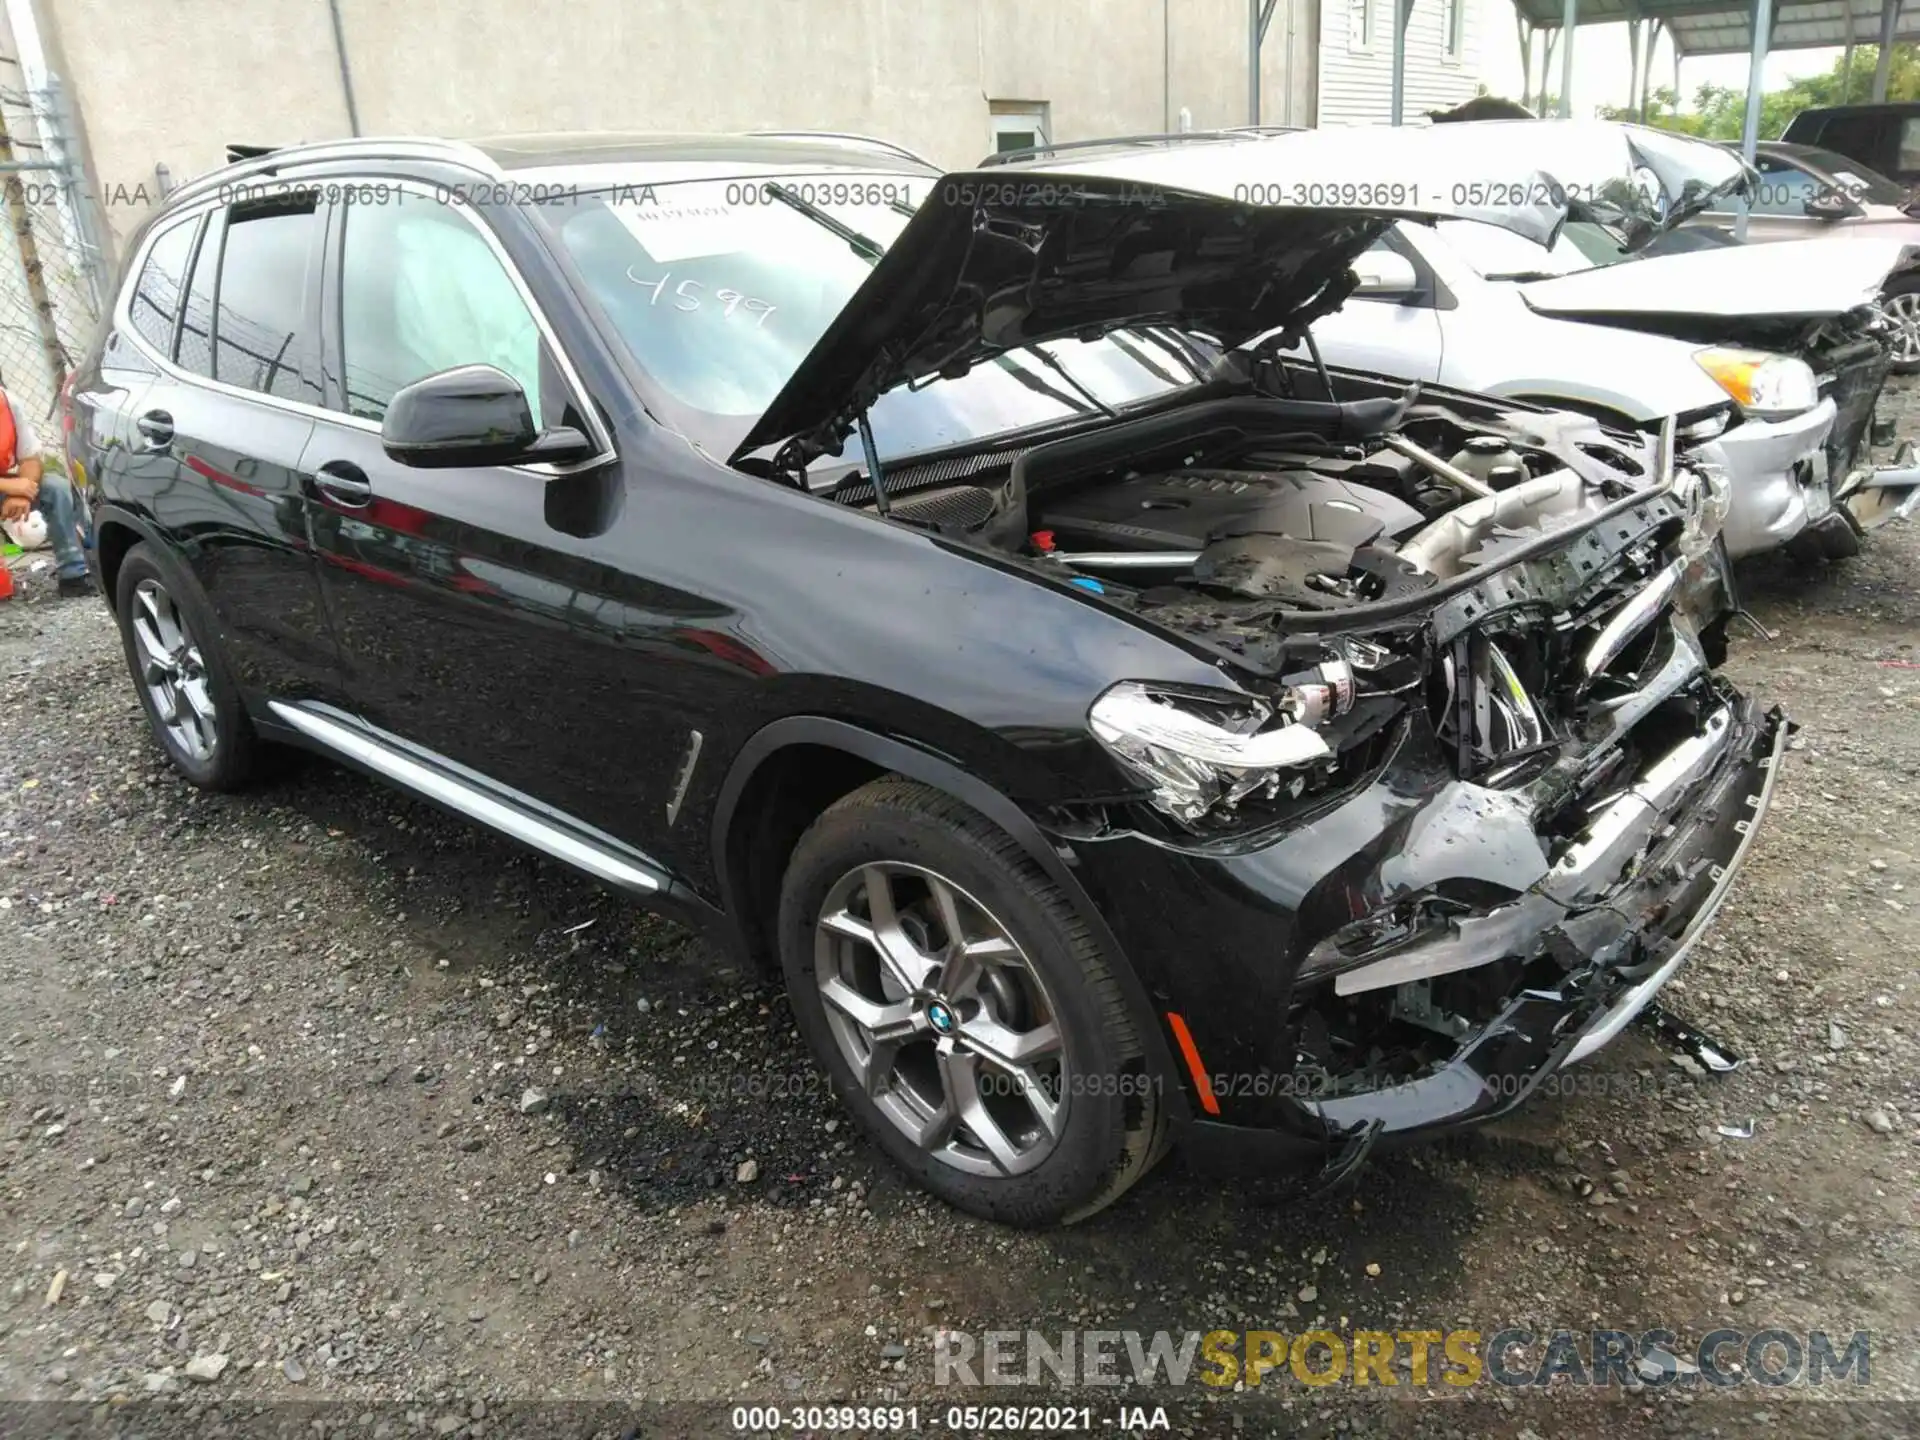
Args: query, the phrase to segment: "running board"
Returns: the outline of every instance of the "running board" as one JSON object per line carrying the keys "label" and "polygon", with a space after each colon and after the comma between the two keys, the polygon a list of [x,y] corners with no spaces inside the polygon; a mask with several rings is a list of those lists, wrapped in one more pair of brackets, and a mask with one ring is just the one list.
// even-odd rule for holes
{"label": "running board", "polygon": [[613,885],[645,896],[667,890],[668,877],[619,841],[451,761],[333,711],[275,701],[268,706],[274,718],[329,751],[401,787]]}

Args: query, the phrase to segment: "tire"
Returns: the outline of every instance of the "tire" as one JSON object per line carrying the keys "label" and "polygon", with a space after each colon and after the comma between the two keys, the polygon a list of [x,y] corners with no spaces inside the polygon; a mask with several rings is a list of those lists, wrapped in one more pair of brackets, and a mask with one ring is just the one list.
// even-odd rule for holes
{"label": "tire", "polygon": [[1784,546],[1789,556],[1801,564],[1812,565],[1840,562],[1857,556],[1862,549],[1861,531],[1858,523],[1842,504],[1816,524],[1806,527]]}
{"label": "tire", "polygon": [[[116,581],[114,606],[129,670],[153,734],[171,766],[193,785],[214,792],[241,788],[259,772],[262,744],[245,712],[230,669],[217,644],[217,629],[205,599],[190,575],[146,543],[136,544],[123,558]],[[157,637],[175,667],[168,675],[152,663],[150,641]]]}
{"label": "tire", "polygon": [[1905,376],[1920,373],[1920,273],[1908,273],[1894,278],[1885,287],[1881,296],[1881,309],[1903,333],[1896,335],[1893,344],[1892,373]]}
{"label": "tire", "polygon": [[[779,921],[781,963],[799,1028],[845,1105],[892,1160],[926,1190],[970,1214],[1015,1226],[1038,1227],[1080,1220],[1113,1202],[1145,1174],[1168,1146],[1168,1110],[1143,1059],[1140,1026],[1106,960],[1067,898],[1005,833],[942,791],[890,775],[851,793],[822,813],[796,844],[783,880]],[[911,952],[894,962],[872,940],[876,872],[900,920],[891,933]],[[886,1048],[846,1013],[851,991],[890,1027]],[[1005,1070],[980,1057],[983,1042],[1006,1056],[1032,1050],[1033,1062]],[[951,921],[969,942],[969,960],[952,946]],[[856,1053],[864,1038],[870,1088]],[[911,992],[902,977],[923,963]],[[1056,1106],[1051,1124],[1041,1116],[1048,1100]],[[867,930],[864,940],[840,927]]]}

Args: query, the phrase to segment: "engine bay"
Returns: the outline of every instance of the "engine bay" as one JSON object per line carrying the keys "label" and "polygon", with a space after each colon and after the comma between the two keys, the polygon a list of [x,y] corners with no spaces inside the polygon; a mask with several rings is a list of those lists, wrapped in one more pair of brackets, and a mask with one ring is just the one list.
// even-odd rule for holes
{"label": "engine bay", "polygon": [[[1121,605],[1206,611],[1216,625],[1262,609],[1325,611],[1410,597],[1485,562],[1504,548],[1566,525],[1650,482],[1653,443],[1572,414],[1486,407],[1478,415],[1446,400],[1419,404],[1415,391],[1342,403],[1247,395],[1202,401],[1015,452],[897,467],[884,476],[888,518],[1027,559]],[[845,500],[874,507],[873,487],[863,483]]]}

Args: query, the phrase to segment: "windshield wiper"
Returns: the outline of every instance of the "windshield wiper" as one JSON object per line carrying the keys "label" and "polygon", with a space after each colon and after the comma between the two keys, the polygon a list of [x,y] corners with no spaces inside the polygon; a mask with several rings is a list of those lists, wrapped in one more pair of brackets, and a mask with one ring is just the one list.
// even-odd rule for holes
{"label": "windshield wiper", "polygon": [[1042,344],[1036,343],[1018,353],[1034,355],[1063,378],[1077,393],[1108,418],[1117,418],[1117,412],[1097,396],[1056,357],[1046,350]]}
{"label": "windshield wiper", "polygon": [[1551,272],[1540,270],[1503,272],[1486,274],[1482,278],[1488,281],[1529,282],[1562,278],[1566,274],[1579,272]]}
{"label": "windshield wiper", "polygon": [[762,193],[769,195],[810,219],[844,241],[861,257],[870,261],[877,261],[884,253],[884,246],[854,229],[777,182],[769,182],[762,187]]}
{"label": "windshield wiper", "polygon": [[1016,357],[1034,353],[1029,350],[1003,352],[993,357],[991,362],[1025,388],[1081,415],[1092,413],[1094,407],[1077,391],[1062,390],[1028,369]]}

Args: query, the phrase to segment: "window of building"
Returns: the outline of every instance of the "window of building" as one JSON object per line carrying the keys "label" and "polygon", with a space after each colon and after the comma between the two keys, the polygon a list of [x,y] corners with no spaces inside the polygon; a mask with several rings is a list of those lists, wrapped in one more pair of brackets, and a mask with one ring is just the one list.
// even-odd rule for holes
{"label": "window of building", "polygon": [[319,223],[312,198],[233,207],[229,213],[220,271],[214,341],[214,379],[286,399],[318,404],[319,396],[306,317],[308,263]]}
{"label": "window of building", "polygon": [[1349,12],[1349,51],[1359,53],[1372,51],[1376,27],[1376,0],[1348,0]]}
{"label": "window of building", "polygon": [[396,391],[426,376],[467,364],[489,364],[517,380],[526,393],[536,426],[541,425],[541,335],[533,314],[498,254],[473,222],[452,206],[409,190],[390,203],[354,206],[347,211],[341,282],[341,348],[350,414],[379,421]]}
{"label": "window of building", "polygon": [[1444,46],[1446,58],[1455,62],[1462,57],[1465,36],[1467,0],[1446,0]]}
{"label": "window of building", "polygon": [[186,268],[190,260],[197,221],[189,220],[173,224],[154,241],[128,303],[129,318],[135,331],[157,352],[171,359],[174,333]]}
{"label": "window of building", "polygon": [[990,101],[990,126],[994,154],[1046,146],[1051,143],[1049,105],[1045,102],[1010,102]]}

